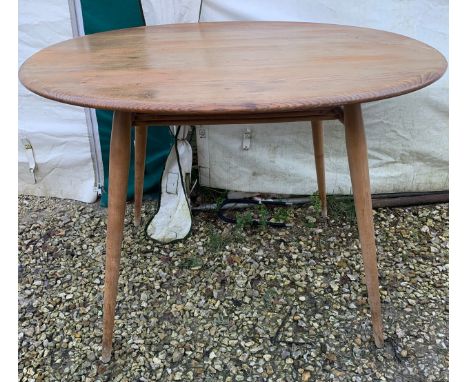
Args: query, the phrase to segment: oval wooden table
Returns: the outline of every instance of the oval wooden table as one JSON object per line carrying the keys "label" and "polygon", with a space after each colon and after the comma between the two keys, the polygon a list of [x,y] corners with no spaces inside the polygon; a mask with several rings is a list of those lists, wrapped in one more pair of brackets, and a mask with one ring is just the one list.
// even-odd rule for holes
{"label": "oval wooden table", "polygon": [[109,197],[105,271],[102,361],[110,361],[125,209],[132,127],[136,127],[136,181],[135,222],[139,223],[147,125],[167,125],[228,124],[311,120],[319,192],[322,204],[322,213],[326,216],[325,176],[322,119],[339,119],[344,123],[346,144],[375,341],[378,347],[383,346],[383,333],[365,133],[361,111],[361,103],[397,96],[423,88],[440,78],[446,70],[446,60],[438,51],[420,42],[401,35],[371,29],[325,24],[278,22],[230,22],[218,23],[181,24],[134,28],[91,35],[66,41],[41,50],[26,61],[20,69],[19,77],[24,86],[43,97],[70,104],[114,111],[109,168]]}

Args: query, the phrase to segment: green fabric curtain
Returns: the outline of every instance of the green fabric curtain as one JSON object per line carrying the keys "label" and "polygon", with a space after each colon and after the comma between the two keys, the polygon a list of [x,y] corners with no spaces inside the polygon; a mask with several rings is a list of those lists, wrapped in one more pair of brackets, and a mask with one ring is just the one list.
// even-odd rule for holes
{"label": "green fabric curtain", "polygon": [[[81,8],[85,34],[89,34],[132,27],[144,26],[145,22],[140,0],[81,0]],[[144,194],[149,197],[158,198],[160,191],[160,183],[165,163],[173,142],[173,138],[168,127],[153,127],[148,130],[144,187]],[[100,206],[107,207],[108,197],[108,176],[109,154],[113,111],[96,110],[104,173],[104,183]],[[132,145],[131,159],[127,199],[132,199],[134,195],[134,146]],[[132,130],[132,142],[134,134]]]}

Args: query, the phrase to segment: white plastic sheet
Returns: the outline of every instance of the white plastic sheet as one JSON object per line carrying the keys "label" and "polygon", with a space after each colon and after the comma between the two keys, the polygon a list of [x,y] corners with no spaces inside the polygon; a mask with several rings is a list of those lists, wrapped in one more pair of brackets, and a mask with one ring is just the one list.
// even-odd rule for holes
{"label": "white plastic sheet", "polygon": [[201,0],[141,0],[143,10],[146,22],[146,25],[154,25],[178,23],[191,23],[198,22]]}
{"label": "white plastic sheet", "polygon": [[[94,187],[95,177],[91,156],[89,136],[84,112],[82,108],[62,104],[42,98],[30,92],[19,84],[19,130],[18,149],[19,193],[75,199],[86,202],[96,201],[97,193]],[[61,0],[47,0],[39,2],[30,0],[19,0],[19,65],[35,52],[49,45],[71,38],[72,34],[68,3]],[[36,184],[30,173],[27,153],[20,139],[26,138],[31,144],[36,164],[35,176]]]}
{"label": "white plastic sheet", "polygon": [[[442,190],[448,188],[448,74],[428,88],[406,96],[365,105],[364,112],[368,141],[373,192]],[[19,193],[55,196],[91,202],[96,199],[95,179],[84,109],[46,100],[31,93],[19,85]],[[209,140],[199,150],[199,161],[207,167],[200,172],[202,184],[231,190],[296,193],[308,193],[316,189],[310,128],[308,123],[298,123],[293,125],[296,133],[281,135],[285,128],[269,125],[267,134],[262,135],[262,129],[252,126],[251,151],[236,156],[230,150],[240,147],[243,126],[229,128],[230,134],[214,127],[209,129]],[[448,58],[448,2],[439,0],[418,0],[407,2],[392,0],[381,2],[366,0],[359,1],[275,0],[204,0],[201,6],[201,21],[242,20],[283,20],[324,22],[372,27],[404,34],[421,40],[437,48]],[[19,0],[19,64],[39,49],[72,37],[70,15],[67,2],[56,0],[33,1]],[[326,122],[325,140],[328,191],[338,193],[349,192],[350,187],[342,127],[338,123]],[[147,25],[197,21],[200,8],[200,0],[142,0]],[[27,138],[31,142],[37,167],[35,172],[37,183],[33,185],[26,151],[21,142],[21,138]],[[284,155],[275,157],[271,147],[284,146]],[[230,164],[225,158],[236,158]],[[265,162],[265,153],[271,158]]]}
{"label": "white plastic sheet", "polygon": [[[363,108],[367,135],[372,193],[431,191],[448,189],[448,74],[428,88],[408,95],[367,104]],[[241,191],[298,194],[309,194],[317,189],[313,158],[311,128],[309,123],[276,124],[203,127],[206,138],[201,140],[197,133],[201,185]],[[432,45],[448,58],[448,2],[437,0],[421,0],[406,2],[391,0],[380,2],[369,0],[350,1],[342,0],[294,0],[285,2],[280,0],[203,0],[201,21],[264,20],[302,21],[342,24],[376,28],[407,35]],[[338,122],[325,122],[325,144],[327,191],[336,194],[350,193],[351,188],[345,148],[343,126]],[[246,127],[252,130],[251,146],[249,150],[242,150],[242,136]]]}

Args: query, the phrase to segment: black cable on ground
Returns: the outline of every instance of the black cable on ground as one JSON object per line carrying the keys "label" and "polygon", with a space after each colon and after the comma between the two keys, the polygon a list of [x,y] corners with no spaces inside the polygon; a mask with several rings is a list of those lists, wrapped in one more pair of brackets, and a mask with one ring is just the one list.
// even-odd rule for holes
{"label": "black cable on ground", "polygon": [[[265,200],[257,199],[226,199],[218,206],[217,215],[220,219],[228,223],[235,224],[237,223],[237,219],[229,217],[224,214],[225,211],[229,211],[229,208],[222,208],[228,205],[243,204],[261,205],[280,206],[289,206],[293,203],[282,201],[277,201],[269,199]],[[262,222],[257,219],[253,219],[250,225],[257,226],[265,224],[265,225],[277,228],[283,228],[289,226],[284,222],[269,222],[271,221]]]}

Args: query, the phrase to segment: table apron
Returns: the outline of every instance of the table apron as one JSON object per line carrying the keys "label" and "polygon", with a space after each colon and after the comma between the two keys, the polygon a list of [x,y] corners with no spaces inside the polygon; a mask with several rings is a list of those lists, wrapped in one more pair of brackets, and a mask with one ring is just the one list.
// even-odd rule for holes
{"label": "table apron", "polygon": [[208,125],[231,124],[242,124],[265,123],[284,122],[305,121],[328,120],[340,120],[342,123],[344,120],[342,107],[332,107],[334,108],[321,109],[299,112],[277,113],[238,114],[210,115],[205,116],[201,115],[163,115],[147,113],[133,113],[132,118],[132,124],[135,126],[147,126],[186,125]]}

